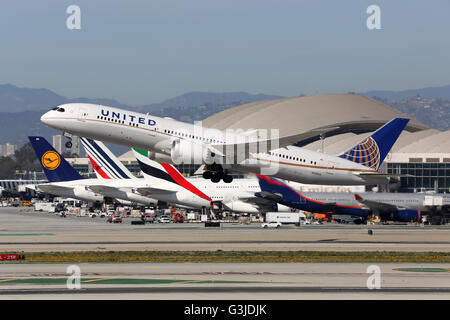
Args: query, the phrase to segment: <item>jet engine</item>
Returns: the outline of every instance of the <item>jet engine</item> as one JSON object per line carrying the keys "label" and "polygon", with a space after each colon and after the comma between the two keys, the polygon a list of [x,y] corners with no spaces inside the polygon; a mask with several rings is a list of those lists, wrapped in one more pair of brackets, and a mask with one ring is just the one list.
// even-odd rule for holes
{"label": "jet engine", "polygon": [[174,164],[210,164],[214,163],[214,154],[206,147],[200,144],[191,141],[181,140],[178,139],[173,141],[171,151],[171,159]]}

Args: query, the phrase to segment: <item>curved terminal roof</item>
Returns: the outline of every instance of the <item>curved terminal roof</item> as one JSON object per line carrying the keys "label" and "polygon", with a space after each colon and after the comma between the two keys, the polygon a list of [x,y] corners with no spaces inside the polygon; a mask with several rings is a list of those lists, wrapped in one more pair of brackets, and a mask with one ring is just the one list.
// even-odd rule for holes
{"label": "curved terminal roof", "polygon": [[[342,134],[327,138],[323,142],[323,152],[330,154],[339,154],[348,150],[372,134],[370,131],[369,133],[359,134],[359,135],[351,133]],[[427,142],[421,142],[426,138],[442,134],[442,132],[434,129],[429,129],[412,133],[410,132],[403,131],[399,138],[392,148],[391,152],[414,152],[414,149],[408,149],[412,151],[401,151],[413,144],[416,145],[416,150],[423,150],[428,147]],[[322,141],[316,141],[304,147],[308,149],[318,151],[322,150]],[[446,148],[447,152],[450,152],[450,148]],[[420,151],[421,153],[426,151]]]}
{"label": "curved terminal roof", "polygon": [[[208,118],[203,121],[203,126],[221,129],[280,129],[280,136],[292,135],[323,127],[338,126],[339,129],[327,136],[349,132],[359,133],[376,130],[380,126],[396,117],[412,118],[380,102],[365,96],[350,94],[325,94],[317,95],[270,100],[246,104],[225,110]],[[406,130],[414,132],[429,128],[416,120],[411,119]]]}
{"label": "curved terminal roof", "polygon": [[399,148],[396,152],[401,153],[435,153],[433,154],[442,153],[450,153],[450,130],[443,132],[438,131],[433,134],[411,141],[411,143],[405,145]]}

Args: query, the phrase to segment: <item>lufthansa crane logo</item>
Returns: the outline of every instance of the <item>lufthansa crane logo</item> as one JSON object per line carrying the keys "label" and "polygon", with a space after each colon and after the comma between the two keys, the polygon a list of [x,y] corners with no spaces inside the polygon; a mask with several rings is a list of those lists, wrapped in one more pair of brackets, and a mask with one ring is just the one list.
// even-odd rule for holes
{"label": "lufthansa crane logo", "polygon": [[53,170],[59,167],[61,160],[60,156],[54,151],[48,151],[46,152],[45,152],[41,159],[41,162],[44,168],[48,170]]}

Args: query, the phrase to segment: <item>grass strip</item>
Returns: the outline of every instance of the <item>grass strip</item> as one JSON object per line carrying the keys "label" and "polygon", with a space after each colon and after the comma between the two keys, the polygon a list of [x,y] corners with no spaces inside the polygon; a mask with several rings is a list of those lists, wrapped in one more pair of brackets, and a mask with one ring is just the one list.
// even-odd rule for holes
{"label": "grass strip", "polygon": [[347,263],[351,262],[368,263],[376,262],[385,263],[450,263],[450,252],[391,252],[387,251],[367,252],[347,252],[325,251],[229,251],[218,250],[214,251],[109,251],[53,252],[25,253],[25,260],[22,262],[31,263],[87,263],[91,262],[102,263],[152,262],[156,263],[173,262],[282,262],[310,262]]}

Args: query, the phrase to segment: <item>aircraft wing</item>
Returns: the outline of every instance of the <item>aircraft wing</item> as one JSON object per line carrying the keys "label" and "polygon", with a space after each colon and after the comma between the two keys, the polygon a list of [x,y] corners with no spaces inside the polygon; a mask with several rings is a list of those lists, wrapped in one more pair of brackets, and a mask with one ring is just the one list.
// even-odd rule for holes
{"label": "aircraft wing", "polygon": [[261,209],[263,211],[268,211],[275,210],[276,206],[276,202],[267,198],[263,198],[256,195],[253,196],[251,195],[247,196],[245,196],[239,197],[239,200],[248,203],[255,205]]}
{"label": "aircraft wing", "polygon": [[264,191],[262,191],[255,194],[258,198],[264,199],[276,202],[279,202],[283,200],[283,199],[282,195],[270,192]]}
{"label": "aircraft wing", "polygon": [[55,193],[62,192],[66,192],[74,189],[72,188],[74,187],[69,187],[56,185],[52,184],[38,184],[40,185],[36,185],[36,189],[39,191],[52,194]]}
{"label": "aircraft wing", "polygon": [[100,193],[109,192],[120,191],[120,189],[115,187],[108,186],[102,185],[92,185],[87,187],[92,191],[96,193]]}
{"label": "aircraft wing", "polygon": [[376,211],[391,211],[398,208],[396,206],[388,204],[370,200],[363,199],[360,195],[356,194],[355,195],[355,200],[367,207],[368,209]]}
{"label": "aircraft wing", "polygon": [[415,176],[407,174],[394,174],[374,173],[354,173],[366,181],[372,184],[385,184],[390,182],[391,178],[394,178],[411,177],[415,177]]}
{"label": "aircraft wing", "polygon": [[150,187],[142,187],[136,189],[138,193],[139,193],[144,196],[159,195],[176,193],[177,191],[178,190],[173,190],[160,188]]}
{"label": "aircraft wing", "polygon": [[[283,198],[280,194],[268,192],[267,191],[263,191],[255,194],[257,198],[259,198],[266,201],[266,205],[270,203],[282,203]],[[326,203],[322,206],[324,206],[324,211],[328,212],[332,212],[335,210],[336,204],[337,203]],[[289,203],[285,205],[289,206]]]}
{"label": "aircraft wing", "polygon": [[[240,143],[232,144],[211,145],[210,148],[211,151],[221,156],[226,156],[226,153],[232,151],[235,156],[240,152],[244,152],[246,156],[251,152],[252,153],[266,152],[270,150],[275,149],[286,147],[306,140],[337,129],[340,127],[325,127],[323,128],[319,128],[298,134],[270,139],[263,139]],[[260,146],[262,147],[260,151]]]}

